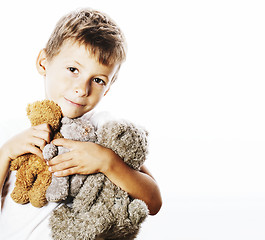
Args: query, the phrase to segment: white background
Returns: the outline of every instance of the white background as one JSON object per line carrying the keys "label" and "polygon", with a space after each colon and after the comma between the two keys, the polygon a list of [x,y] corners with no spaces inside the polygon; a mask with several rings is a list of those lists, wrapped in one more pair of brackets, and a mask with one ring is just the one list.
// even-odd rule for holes
{"label": "white background", "polygon": [[265,1],[249,0],[219,0],[147,1],[137,0],[131,1],[47,0],[45,1],[5,1],[0,8],[0,54],[0,98],[1,108],[0,143],[4,142],[8,136],[24,125],[15,119],[25,115],[25,107],[30,102],[44,98],[43,81],[35,69],[35,60],[39,50],[43,48],[58,19],[64,14],[79,7],[92,7],[108,13],[120,26],[126,35],[129,48],[128,59],[121,70],[119,78],[105,98],[100,108],[109,110],[144,126],[150,131],[150,154],[146,164],[157,180],[161,189],[163,200],[163,207],[157,215],[149,218],[144,225],[138,239],[151,240],[169,239],[180,240],[203,240],[235,239],[264,240],[265,210],[264,144],[265,144],[264,84],[265,42]]}

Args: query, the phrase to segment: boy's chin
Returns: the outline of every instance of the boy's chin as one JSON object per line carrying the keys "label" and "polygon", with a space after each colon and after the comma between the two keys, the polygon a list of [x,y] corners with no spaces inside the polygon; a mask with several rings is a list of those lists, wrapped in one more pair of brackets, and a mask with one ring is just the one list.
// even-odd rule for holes
{"label": "boy's chin", "polygon": [[62,113],[63,117],[67,117],[72,119],[80,117],[84,114],[83,113],[71,112],[62,110]]}

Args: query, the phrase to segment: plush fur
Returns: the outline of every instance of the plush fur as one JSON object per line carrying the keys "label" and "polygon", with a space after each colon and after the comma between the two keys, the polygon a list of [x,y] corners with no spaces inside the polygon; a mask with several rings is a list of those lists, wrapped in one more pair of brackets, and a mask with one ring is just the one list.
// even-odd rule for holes
{"label": "plush fur", "polygon": [[[46,190],[49,185],[51,181],[51,174],[48,170],[48,168],[44,160],[33,154],[25,154],[11,161],[10,168],[12,171],[17,170],[16,178],[15,187],[11,194],[12,199],[17,203],[24,204],[30,202],[33,206],[38,207],[44,206],[47,202],[45,195]],[[61,109],[58,105],[53,102],[48,100],[38,101],[28,105],[27,110],[27,115],[30,121],[32,126],[34,126],[45,123],[49,124],[52,130],[56,137],[60,137],[60,133],[56,133],[60,126],[60,122],[62,115]]]}
{"label": "plush fur", "polygon": [[[85,180],[88,175],[83,175],[75,174],[77,175],[62,177],[57,177],[52,174],[52,181],[48,188],[46,192],[46,197],[48,201],[57,202],[64,200],[70,195],[71,197],[75,197],[79,191]],[[86,118],[82,117],[74,119],[71,119],[67,117],[63,117],[60,132],[64,138],[72,140],[81,141],[85,141],[96,142],[96,136],[95,131],[93,126]],[[50,160],[56,156],[65,153],[69,151],[69,150],[65,148],[60,146],[58,147],[52,144],[47,144],[43,150],[43,155],[45,160]]]}
{"label": "plush fur", "polygon": [[[54,211],[50,219],[50,223],[52,230],[53,238],[57,240],[63,239],[74,240],[93,240],[100,237],[106,239],[128,239],[126,240],[134,239],[139,231],[140,225],[148,215],[148,209],[146,205],[143,201],[137,199],[133,199],[124,191],[111,182],[105,175],[101,173],[88,175],[87,178],[76,197],[74,198],[72,206],[64,205]],[[111,149],[123,159],[125,163],[134,169],[139,170],[146,158],[147,152],[147,131],[137,127],[131,123],[123,121],[124,122],[109,122],[103,125],[97,132],[97,143],[103,146]]]}

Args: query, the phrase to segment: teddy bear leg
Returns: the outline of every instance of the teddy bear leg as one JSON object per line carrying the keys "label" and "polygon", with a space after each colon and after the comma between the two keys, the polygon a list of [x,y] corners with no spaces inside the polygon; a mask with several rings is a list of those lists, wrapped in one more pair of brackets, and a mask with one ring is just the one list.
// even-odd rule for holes
{"label": "teddy bear leg", "polygon": [[75,218],[75,224],[76,228],[75,230],[76,234],[75,239],[77,240],[81,240],[85,239],[94,240],[98,238],[105,238],[106,233],[110,230],[113,224],[114,219],[113,216],[104,203],[99,202],[95,204],[94,204],[88,212],[79,212]]}
{"label": "teddy bear leg", "polygon": [[71,175],[70,182],[70,194],[72,197],[76,197],[79,191],[83,185],[83,184],[87,178],[87,175],[76,174],[72,176]]}
{"label": "teddy bear leg", "polygon": [[64,200],[68,197],[69,191],[69,176],[63,177],[57,177],[52,174],[52,179],[51,183],[48,187],[46,193],[46,199],[51,202],[58,202]]}
{"label": "teddy bear leg", "polygon": [[81,213],[75,214],[72,209],[65,205],[63,205],[53,211],[51,216],[49,220],[49,224],[52,230],[52,236],[54,240],[68,239],[75,240],[96,240],[96,226],[91,222],[92,218],[90,212],[86,213]]}
{"label": "teddy bear leg", "polygon": [[28,203],[29,202],[29,198],[28,193],[33,184],[34,180],[34,175],[28,165],[28,162],[25,162],[17,172],[16,174],[16,178],[15,187],[12,192],[11,195],[12,199],[17,203],[22,204]]}
{"label": "teddy bear leg", "polygon": [[52,239],[57,240],[67,239],[72,240],[76,240],[75,236],[75,231],[73,231],[75,226],[75,216],[71,210],[67,205],[62,205],[56,209],[52,212],[51,216],[49,219],[49,225],[51,229],[52,235]]}
{"label": "teddy bear leg", "polygon": [[49,224],[52,230],[52,236],[54,240],[60,240],[64,239],[75,240],[95,240],[111,228],[111,223],[107,221],[110,217],[110,212],[103,206],[96,206],[92,209],[87,212],[82,212],[74,213],[73,209],[65,205],[63,205],[53,211],[51,216],[49,220]]}
{"label": "teddy bear leg", "polygon": [[29,197],[31,204],[35,207],[43,207],[47,202],[45,195],[47,188],[49,185],[51,181],[51,173],[46,169],[38,174],[37,178],[34,183],[32,187],[29,192]]}

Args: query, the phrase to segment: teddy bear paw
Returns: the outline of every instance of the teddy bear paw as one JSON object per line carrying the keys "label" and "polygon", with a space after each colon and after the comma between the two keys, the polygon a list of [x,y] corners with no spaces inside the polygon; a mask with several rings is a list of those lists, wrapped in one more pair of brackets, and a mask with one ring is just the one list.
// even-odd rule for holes
{"label": "teddy bear paw", "polygon": [[57,177],[53,176],[52,181],[46,192],[46,197],[47,201],[52,202],[58,202],[64,200],[68,197],[69,193],[69,177]]}
{"label": "teddy bear paw", "polygon": [[43,152],[43,156],[45,160],[50,160],[54,157],[58,155],[58,150],[57,146],[56,146],[53,144],[48,144],[44,147]]}
{"label": "teddy bear paw", "polygon": [[129,212],[129,216],[131,220],[131,222],[135,225],[142,223],[145,219],[149,213],[149,211],[146,204],[142,200],[136,199],[134,199],[129,205],[129,209],[128,207]]}

